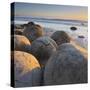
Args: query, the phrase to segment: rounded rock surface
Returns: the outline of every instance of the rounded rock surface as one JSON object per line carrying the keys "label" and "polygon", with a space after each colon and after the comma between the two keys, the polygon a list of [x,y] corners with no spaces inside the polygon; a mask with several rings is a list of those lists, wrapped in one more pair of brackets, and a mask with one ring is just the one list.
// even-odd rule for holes
{"label": "rounded rock surface", "polygon": [[55,41],[49,37],[45,36],[41,37],[32,42],[31,48],[31,52],[39,61],[41,66],[44,66],[53,52],[56,51],[57,45]]}
{"label": "rounded rock surface", "polygon": [[[41,74],[42,74],[40,66],[36,58],[31,54],[25,52],[19,51],[15,51],[11,54],[13,54],[11,58],[11,60],[14,60],[14,66],[12,67],[14,67],[15,81],[15,87],[19,87],[32,86],[36,86],[40,85],[42,76]],[[13,56],[14,54],[14,58]]]}
{"label": "rounded rock surface", "polygon": [[23,31],[23,29],[15,29],[14,32],[15,35],[22,35]]}
{"label": "rounded rock surface", "polygon": [[29,24],[25,29],[23,32],[23,36],[24,34],[31,42],[38,38],[39,37],[43,36],[43,29],[40,25],[40,27],[36,25],[33,25]]}
{"label": "rounded rock surface", "polygon": [[66,32],[62,31],[58,31],[54,32],[51,36],[51,38],[58,44],[56,45],[60,45],[64,43],[69,43],[70,42],[70,38]]}
{"label": "rounded rock surface", "polygon": [[44,76],[44,85],[55,85],[70,84],[85,83],[87,83],[87,59],[73,46],[70,44],[66,43],[61,45],[60,45],[56,52],[51,56],[47,63],[45,67]]}
{"label": "rounded rock surface", "polygon": [[30,42],[25,36],[19,35],[15,35],[11,37],[14,39],[14,50],[24,51],[29,52],[30,50],[30,46],[31,46]]}

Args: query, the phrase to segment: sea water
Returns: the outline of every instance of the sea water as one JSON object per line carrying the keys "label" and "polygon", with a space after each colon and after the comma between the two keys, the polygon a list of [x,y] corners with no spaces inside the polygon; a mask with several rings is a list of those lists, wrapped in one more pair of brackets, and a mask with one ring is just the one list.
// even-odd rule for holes
{"label": "sea water", "polygon": [[[64,31],[69,34],[69,35],[73,41],[74,41],[79,45],[82,47],[84,47],[86,50],[88,47],[88,23],[85,21],[81,21],[77,20],[79,21],[73,20],[66,20],[56,19],[58,20],[54,19],[39,18],[25,17],[15,17],[15,22],[14,20],[15,24],[25,24],[29,22],[30,21],[31,21],[42,26],[45,30],[47,33],[47,35],[51,36],[53,32],[54,33],[56,31]],[[77,28],[77,30],[73,31],[70,29],[72,26]],[[83,36],[85,38],[80,38],[79,36]]]}

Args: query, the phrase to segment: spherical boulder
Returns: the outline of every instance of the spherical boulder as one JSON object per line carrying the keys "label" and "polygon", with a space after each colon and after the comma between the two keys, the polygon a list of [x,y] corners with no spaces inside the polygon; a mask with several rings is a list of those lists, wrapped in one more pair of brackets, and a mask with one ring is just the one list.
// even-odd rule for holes
{"label": "spherical boulder", "polygon": [[41,66],[45,66],[46,63],[49,58],[54,51],[56,51],[57,45],[54,40],[49,37],[45,36],[41,37],[32,42],[31,47],[31,52],[39,61]]}
{"label": "spherical boulder", "polygon": [[24,51],[29,52],[30,50],[30,46],[31,46],[30,42],[25,36],[19,35],[15,35],[11,37],[14,39],[14,50]]}
{"label": "spherical boulder", "polygon": [[58,44],[56,45],[60,45],[64,43],[69,43],[70,42],[70,38],[68,34],[66,32],[62,31],[58,31],[54,32],[51,36],[51,38]]}
{"label": "spherical boulder", "polygon": [[14,67],[13,65],[14,69],[14,74],[15,78],[14,76],[15,82],[15,87],[22,87],[35,86],[39,86],[41,82],[42,74],[42,72],[39,64],[36,58],[31,54],[25,52],[19,51],[15,51],[11,54],[14,54],[11,56],[11,60],[15,61],[14,62]]}
{"label": "spherical boulder", "polygon": [[43,36],[43,29],[40,25],[40,27],[36,25],[28,24],[28,25],[23,32],[23,36],[24,34],[31,42],[38,38],[38,37]]}
{"label": "spherical boulder", "polygon": [[70,84],[85,83],[87,83],[87,60],[75,47],[70,44],[66,43],[65,43],[61,45],[60,45],[56,52],[51,56],[47,63],[45,67],[44,76],[44,85],[55,85]]}

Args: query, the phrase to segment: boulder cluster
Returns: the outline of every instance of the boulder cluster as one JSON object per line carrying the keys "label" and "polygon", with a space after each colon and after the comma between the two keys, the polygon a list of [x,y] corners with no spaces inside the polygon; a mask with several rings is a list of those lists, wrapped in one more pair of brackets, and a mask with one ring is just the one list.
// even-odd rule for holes
{"label": "boulder cluster", "polygon": [[[12,63],[11,68],[14,67],[14,69],[11,69],[13,73],[14,71],[15,81],[15,87],[20,87],[35,86],[54,85],[69,84],[82,83],[86,83],[87,81],[87,60],[82,53],[73,46],[70,42],[70,38],[68,34],[66,32],[62,31],[58,31],[54,32],[51,36],[45,36],[44,33],[45,33],[43,27],[33,22],[28,22],[27,24],[19,25],[15,25],[17,26],[11,25],[14,26],[10,29],[14,30],[14,33],[11,33],[11,46],[12,44],[11,53],[11,59]],[[70,29],[74,29],[75,31],[75,27]]]}

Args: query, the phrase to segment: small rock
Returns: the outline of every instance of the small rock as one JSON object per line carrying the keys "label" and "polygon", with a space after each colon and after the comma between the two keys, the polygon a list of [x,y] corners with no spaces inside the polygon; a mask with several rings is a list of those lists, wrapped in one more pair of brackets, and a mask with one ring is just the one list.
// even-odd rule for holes
{"label": "small rock", "polygon": [[15,29],[14,32],[15,35],[22,35],[23,31],[23,29]]}
{"label": "small rock", "polygon": [[78,29],[76,27],[72,27],[70,28],[72,31],[76,31]]}
{"label": "small rock", "polygon": [[[29,52],[31,44],[29,40],[24,36],[20,35],[15,35],[13,36],[12,37],[12,43],[14,43],[14,50],[24,51]],[[14,42],[13,40],[14,38]]]}
{"label": "small rock", "polygon": [[79,38],[86,38],[82,35],[81,35],[79,36],[77,37]]}

